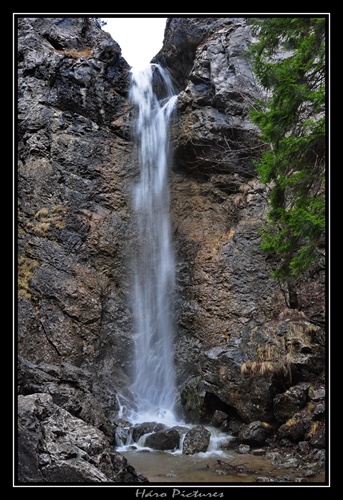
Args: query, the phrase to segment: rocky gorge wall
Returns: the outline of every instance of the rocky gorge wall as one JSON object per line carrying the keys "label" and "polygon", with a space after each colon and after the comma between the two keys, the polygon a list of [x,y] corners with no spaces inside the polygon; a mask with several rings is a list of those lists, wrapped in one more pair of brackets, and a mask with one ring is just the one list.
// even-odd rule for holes
{"label": "rocky gorge wall", "polygon": [[[131,214],[131,191],[138,169],[131,132],[133,109],[128,97],[130,70],[116,41],[92,18],[18,18],[18,99],[17,140],[18,300],[19,478],[21,482],[86,481],[140,482],[145,479],[112,450],[119,394],[131,399],[129,388],[132,363],[132,321],[130,253],[135,231]],[[318,269],[297,285],[302,301],[302,311],[288,309],[285,292],[271,276],[272,262],[260,249],[259,229],[267,210],[266,187],[257,182],[253,165],[264,146],[248,116],[250,107],[261,94],[244,53],[252,38],[245,18],[171,18],[167,22],[163,47],[153,60],[169,69],[178,95],[177,110],[171,133],[173,160],[170,171],[171,219],[177,262],[175,364],[180,395],[179,407],[188,422],[215,424],[237,436],[239,442],[263,445],[267,439],[293,443],[305,442],[318,451],[325,447],[325,398],[324,269]]]}

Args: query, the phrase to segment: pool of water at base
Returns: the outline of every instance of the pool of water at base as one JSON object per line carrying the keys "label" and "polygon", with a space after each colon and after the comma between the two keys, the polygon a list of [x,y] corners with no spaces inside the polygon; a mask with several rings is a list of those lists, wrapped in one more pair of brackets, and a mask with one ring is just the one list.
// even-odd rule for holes
{"label": "pool of water at base", "polygon": [[[152,483],[188,483],[192,484],[203,483],[209,484],[214,483],[256,483],[257,478],[262,476],[268,478],[287,477],[286,483],[291,478],[301,477],[301,472],[296,469],[277,468],[271,461],[261,456],[256,456],[252,454],[240,454],[234,451],[224,452],[219,455],[209,455],[202,453],[192,455],[176,454],[166,452],[139,450],[141,451],[129,451],[121,452],[127,459],[129,463]],[[306,478],[307,483],[325,483],[325,474],[320,474],[315,477]]]}

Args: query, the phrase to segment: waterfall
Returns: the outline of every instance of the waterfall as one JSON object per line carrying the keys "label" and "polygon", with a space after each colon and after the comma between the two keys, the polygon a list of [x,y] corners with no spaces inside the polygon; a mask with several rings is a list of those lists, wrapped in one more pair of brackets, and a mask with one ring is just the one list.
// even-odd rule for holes
{"label": "waterfall", "polygon": [[[134,346],[135,350],[133,383],[130,388],[134,396],[137,409],[136,421],[173,419],[176,390],[173,356],[173,342],[174,330],[172,304],[175,276],[175,265],[171,237],[169,211],[170,207],[168,179],[169,153],[169,124],[177,97],[174,93],[168,73],[157,64],[153,64],[142,70],[131,70],[130,98],[137,108],[137,113],[134,132],[137,145],[140,168],[140,176],[133,193],[133,207],[136,219],[137,233],[137,242],[134,250],[133,269],[134,276],[133,299],[134,333]],[[165,89],[166,97],[159,101],[153,90],[153,73],[157,71]]]}

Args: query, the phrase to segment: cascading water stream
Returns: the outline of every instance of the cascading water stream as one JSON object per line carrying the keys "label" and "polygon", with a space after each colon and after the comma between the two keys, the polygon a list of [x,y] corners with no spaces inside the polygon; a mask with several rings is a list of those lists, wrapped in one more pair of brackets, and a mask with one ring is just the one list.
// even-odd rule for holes
{"label": "cascading water stream", "polygon": [[[179,446],[173,445],[170,451],[176,454],[182,454],[182,444],[187,430],[191,427],[176,417],[175,402],[177,393],[173,357],[174,323],[173,307],[175,276],[175,263],[170,226],[170,203],[168,175],[169,165],[169,126],[177,98],[174,93],[168,73],[158,65],[154,64],[141,71],[132,70],[130,98],[137,111],[134,130],[140,168],[140,175],[133,191],[133,206],[135,217],[137,239],[133,252],[132,267],[134,280],[132,293],[133,297],[132,305],[134,322],[134,366],[133,381],[130,389],[133,396],[135,409],[122,397],[117,396],[119,409],[118,418],[123,418],[125,425],[117,427],[116,436],[117,449],[123,452],[144,448],[147,435],[154,432],[156,422],[164,424],[162,428],[177,427],[180,434]],[[228,439],[227,434],[223,437],[215,430],[211,430],[212,439],[209,445],[209,452],[214,454],[223,452],[217,446],[221,439]],[[134,429],[144,422],[145,433],[134,436]],[[164,92],[164,98],[159,100],[153,90],[158,81],[159,94]]]}
{"label": "cascading water stream", "polygon": [[[216,428],[210,428],[210,438],[205,452],[201,449],[193,456],[183,449],[187,434],[192,427],[176,418],[174,408],[177,393],[174,368],[173,349],[174,325],[172,308],[175,276],[175,262],[171,237],[169,214],[170,209],[168,177],[169,157],[169,125],[177,98],[174,94],[167,74],[159,65],[152,65],[141,72],[132,71],[130,98],[137,108],[135,127],[135,138],[137,143],[140,168],[140,176],[133,193],[133,206],[137,231],[137,239],[132,262],[134,279],[133,290],[134,343],[135,350],[133,382],[130,389],[134,397],[135,411],[125,405],[130,401],[117,397],[119,410],[117,419],[122,419],[124,425],[118,425],[115,434],[116,448],[140,471],[146,470],[146,476],[159,481],[161,477],[176,476],[191,483],[193,478],[202,482],[216,480],[217,457],[233,458],[225,449],[232,437]],[[174,427],[179,437],[165,445],[165,440],[149,442],[149,437]],[[153,91],[153,74],[155,70],[166,90],[166,97],[160,101]],[[201,431],[193,442],[198,448],[201,443]],[[143,448],[155,453],[135,453]],[[170,452],[162,455],[160,449]]]}
{"label": "cascading water stream", "polygon": [[[137,240],[133,262],[134,279],[133,302],[135,350],[135,371],[131,390],[134,396],[137,409],[134,421],[145,421],[159,418],[169,420],[173,420],[176,389],[173,355],[173,338],[174,334],[173,313],[171,305],[175,278],[175,265],[170,232],[168,171],[169,161],[169,141],[168,136],[169,124],[177,97],[174,93],[168,73],[158,65],[154,64],[141,71],[132,70],[130,98],[137,107],[135,134],[138,147],[140,170],[140,178],[134,190],[133,203],[137,228]],[[154,71],[158,72],[165,86],[166,96],[162,101],[158,100],[153,90],[153,79]]]}

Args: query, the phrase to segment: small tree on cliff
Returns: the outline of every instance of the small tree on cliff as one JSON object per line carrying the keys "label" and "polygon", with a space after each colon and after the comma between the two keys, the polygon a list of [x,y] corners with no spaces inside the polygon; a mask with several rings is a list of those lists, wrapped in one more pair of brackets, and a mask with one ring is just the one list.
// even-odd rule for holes
{"label": "small tree on cliff", "polygon": [[325,18],[299,17],[251,18],[251,26],[257,40],[251,47],[250,52],[256,77],[265,90],[268,97],[263,101],[259,101],[251,113],[252,120],[260,127],[262,140],[270,145],[270,149],[262,153],[261,159],[257,165],[257,171],[261,181],[270,185],[269,208],[267,221],[261,232],[263,240],[262,248],[279,256],[278,264],[272,275],[288,284],[290,307],[297,308],[298,302],[293,283],[300,276],[309,269],[323,252],[325,237],[325,161],[326,139],[325,110],[325,40],[327,28]]}

